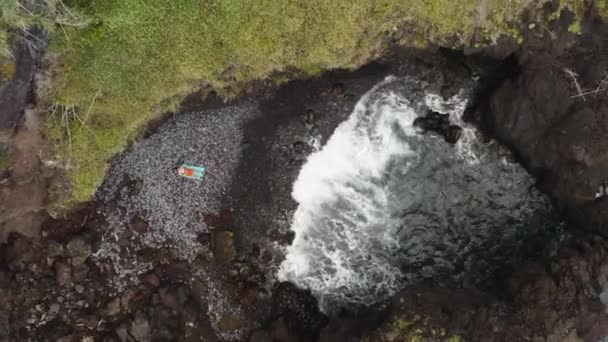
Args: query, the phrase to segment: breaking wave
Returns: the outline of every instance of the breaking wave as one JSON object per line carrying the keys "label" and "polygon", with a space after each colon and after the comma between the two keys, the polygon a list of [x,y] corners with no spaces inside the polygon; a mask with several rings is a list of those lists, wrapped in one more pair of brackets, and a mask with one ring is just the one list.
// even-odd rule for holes
{"label": "breaking wave", "polygon": [[[483,145],[476,139],[474,129],[463,123],[462,116],[466,106],[466,97],[460,94],[446,100],[437,94],[424,93],[425,85],[417,80],[389,77],[362,97],[348,119],[338,126],[324,147],[309,157],[295,182],[292,195],[298,204],[291,228],[296,234],[278,273],[278,278],[311,290],[319,299],[322,310],[331,311],[333,307],[354,304],[369,305],[386,298],[405,286],[427,280],[440,284],[461,286],[479,283],[490,277],[495,269],[514,260],[523,253],[530,239],[547,234],[552,237],[557,226],[547,200],[531,187],[534,181],[520,166],[506,161],[504,149],[497,145]],[[414,127],[414,120],[429,110],[449,115],[450,123],[461,125],[464,130],[460,140],[454,147],[435,134],[423,134]]]}

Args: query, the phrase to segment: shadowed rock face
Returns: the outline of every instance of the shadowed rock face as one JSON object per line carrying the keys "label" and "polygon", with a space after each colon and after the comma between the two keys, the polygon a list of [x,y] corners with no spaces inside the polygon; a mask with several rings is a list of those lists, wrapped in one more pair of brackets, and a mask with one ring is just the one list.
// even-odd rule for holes
{"label": "shadowed rock face", "polygon": [[[36,64],[40,55],[40,51],[29,46],[25,43],[18,43],[13,53],[16,61],[16,69],[11,80],[0,86],[0,134],[5,134],[9,137],[22,115],[29,96],[32,94],[32,83],[36,69]],[[39,32],[32,32],[38,38],[44,36]],[[0,141],[0,143],[5,143],[8,141]]]}
{"label": "shadowed rock face", "polygon": [[[597,21],[591,21],[587,32],[575,46],[562,55],[548,56],[541,54],[522,54],[520,59],[522,72],[503,83],[488,99],[485,109],[487,115],[483,117],[490,133],[514,149],[525,166],[538,178],[541,189],[552,196],[565,210],[568,218],[582,228],[608,236],[608,204],[605,200],[605,185],[608,180],[608,154],[605,149],[608,144],[608,97],[605,73],[608,67],[608,46],[604,38],[608,32],[607,26]],[[576,86],[577,81],[585,94],[580,96]]]}

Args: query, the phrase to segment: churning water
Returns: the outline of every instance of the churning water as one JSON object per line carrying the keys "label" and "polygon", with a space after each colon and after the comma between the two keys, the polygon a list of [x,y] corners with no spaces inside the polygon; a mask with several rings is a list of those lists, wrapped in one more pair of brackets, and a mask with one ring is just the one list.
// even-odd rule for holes
{"label": "churning water", "polygon": [[[530,247],[530,240],[554,237],[559,226],[545,197],[532,187],[534,181],[520,165],[508,161],[507,152],[497,144],[483,144],[476,139],[474,129],[462,122],[462,115],[466,106],[466,96],[458,95],[448,99],[425,92],[425,84],[414,79],[400,79],[389,77],[362,97],[348,119],[339,125],[324,147],[309,157],[295,183],[292,195],[299,205],[293,218],[292,229],[297,233],[279,270],[279,279],[310,289],[319,299],[322,310],[331,311],[333,307],[354,304],[368,305],[384,299],[407,285],[428,281],[443,285],[458,286],[476,285],[490,278],[495,270],[516,260]],[[438,135],[419,132],[412,122],[429,110],[449,115],[451,123],[461,125],[464,129],[462,137],[456,145],[449,144]]]}

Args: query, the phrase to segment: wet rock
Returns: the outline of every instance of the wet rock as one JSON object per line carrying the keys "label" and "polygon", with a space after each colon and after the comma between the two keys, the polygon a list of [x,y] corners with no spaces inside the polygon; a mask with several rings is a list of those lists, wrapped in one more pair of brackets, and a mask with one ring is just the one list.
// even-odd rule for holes
{"label": "wet rock", "polygon": [[293,143],[292,148],[295,154],[297,155],[301,155],[306,153],[308,147],[306,143],[301,141],[296,141],[298,142]]}
{"label": "wet rock", "polygon": [[211,245],[214,257],[216,262],[221,263],[226,263],[232,261],[236,255],[236,251],[234,243],[234,234],[230,231],[223,230],[219,231],[216,230],[211,233]]}
{"label": "wet rock", "polygon": [[313,110],[309,109],[302,115],[302,121],[306,126],[314,124],[315,120],[315,114]]}
{"label": "wet rock", "polygon": [[142,312],[137,312],[133,321],[130,326],[129,331],[130,335],[138,342],[142,342],[151,341],[151,329],[150,324],[148,320]]}
{"label": "wet rock", "polygon": [[92,249],[90,245],[84,241],[80,239],[74,239],[69,242],[67,246],[67,253],[71,260],[73,266],[77,266],[82,264],[89,258],[92,253]]}
{"label": "wet rock", "polygon": [[312,339],[327,322],[327,317],[319,311],[318,302],[308,291],[304,291],[297,288],[292,283],[279,283],[273,290],[272,316],[277,317],[282,317],[283,322],[289,329],[289,333],[300,337],[304,340]]}
{"label": "wet rock", "polygon": [[449,143],[454,144],[459,140],[462,135],[462,129],[460,126],[454,125],[450,125],[445,132],[444,135],[445,140]]}
{"label": "wet rock", "polygon": [[427,115],[416,118],[413,123],[414,127],[418,127],[424,131],[433,131],[441,134],[444,131],[448,128],[449,124],[449,115],[430,111],[426,114]]}
{"label": "wet rock", "polygon": [[413,126],[420,128],[424,132],[431,131],[443,136],[446,142],[453,144],[459,140],[462,134],[462,128],[459,126],[450,124],[449,119],[449,115],[430,111],[424,116],[414,119]]}

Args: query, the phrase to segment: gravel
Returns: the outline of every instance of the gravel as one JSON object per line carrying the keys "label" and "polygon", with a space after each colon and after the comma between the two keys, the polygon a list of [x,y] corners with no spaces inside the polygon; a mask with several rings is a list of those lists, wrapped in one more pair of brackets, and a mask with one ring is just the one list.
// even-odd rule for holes
{"label": "gravel", "polygon": [[[119,276],[128,277],[145,272],[149,266],[124,257],[135,249],[169,247],[174,248],[180,258],[191,260],[204,248],[197,240],[197,235],[209,231],[202,219],[208,214],[218,212],[221,207],[220,200],[227,195],[242,152],[243,125],[259,112],[254,102],[242,101],[237,105],[194,113],[177,114],[160,127],[151,137],[133,145],[130,149],[115,159],[105,181],[98,193],[98,197],[106,206],[105,215],[109,225],[100,249],[95,256],[112,259]],[[176,174],[176,168],[183,163],[203,166],[207,169],[203,180],[194,180],[181,177]],[[142,217],[150,226],[137,240],[127,233],[128,223],[135,217]],[[130,243],[118,243],[126,238],[131,239]]]}

